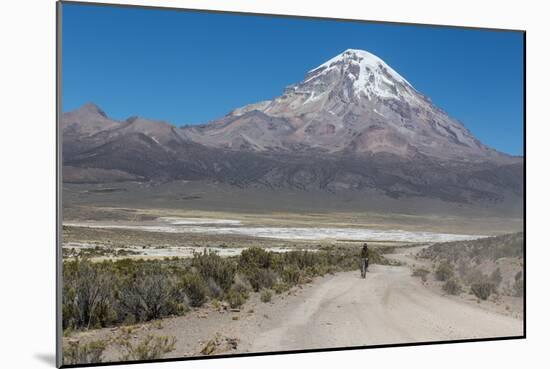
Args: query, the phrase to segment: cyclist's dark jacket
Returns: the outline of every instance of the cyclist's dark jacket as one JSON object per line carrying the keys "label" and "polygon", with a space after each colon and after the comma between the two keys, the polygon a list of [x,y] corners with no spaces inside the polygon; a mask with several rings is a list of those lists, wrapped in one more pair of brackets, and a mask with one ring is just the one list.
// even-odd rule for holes
{"label": "cyclist's dark jacket", "polygon": [[368,248],[364,246],[361,251],[361,258],[368,258]]}

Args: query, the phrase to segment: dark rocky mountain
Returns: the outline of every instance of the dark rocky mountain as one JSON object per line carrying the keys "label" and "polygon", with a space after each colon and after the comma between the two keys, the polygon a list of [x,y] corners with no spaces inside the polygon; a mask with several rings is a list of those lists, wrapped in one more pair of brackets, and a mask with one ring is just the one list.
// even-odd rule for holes
{"label": "dark rocky mountain", "polygon": [[401,76],[376,56],[362,50],[348,50],[307,73],[303,82],[287,87],[281,97],[236,109],[223,118],[204,125],[179,128],[163,122],[134,117],[123,121],[112,120],[97,106],[90,104],[62,115],[64,180],[68,182],[148,181],[205,180],[243,187],[252,186],[269,189],[288,188],[304,190],[312,189],[330,192],[373,190],[390,197],[426,197],[459,203],[521,201],[523,194],[523,159],[501,153],[482,144],[459,122],[450,117],[414,88]]}

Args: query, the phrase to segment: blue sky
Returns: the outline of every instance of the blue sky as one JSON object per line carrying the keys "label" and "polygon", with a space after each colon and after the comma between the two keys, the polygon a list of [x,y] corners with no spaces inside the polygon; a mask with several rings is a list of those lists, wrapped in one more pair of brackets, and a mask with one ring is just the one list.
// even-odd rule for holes
{"label": "blue sky", "polygon": [[483,142],[501,151],[516,155],[523,155],[523,34],[515,32],[415,26],[210,13],[72,4],[65,3],[63,7],[62,60],[62,93],[63,111],[73,110],[87,102],[95,102],[112,118],[123,119],[135,115],[167,121],[177,125],[204,123],[223,116],[236,107],[279,96],[285,86],[301,81],[307,71],[349,48],[366,50],[379,56],[409,81],[416,89],[429,96],[435,104],[460,121]]}

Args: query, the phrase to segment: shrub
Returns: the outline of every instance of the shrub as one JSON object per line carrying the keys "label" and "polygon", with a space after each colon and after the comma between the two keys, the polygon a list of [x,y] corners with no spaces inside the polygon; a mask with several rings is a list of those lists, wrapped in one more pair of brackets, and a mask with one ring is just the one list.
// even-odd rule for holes
{"label": "shrub", "polygon": [[307,271],[308,275],[315,276],[323,276],[329,272],[329,266],[328,266],[324,264],[317,264],[312,267],[308,268]]}
{"label": "shrub", "polygon": [[273,290],[274,290],[276,294],[280,294],[288,290],[289,290],[290,287],[287,284],[283,283],[276,283],[275,285],[274,283]]}
{"label": "shrub", "polygon": [[245,302],[246,300],[246,296],[239,292],[234,290],[230,290],[226,295],[226,299],[229,304],[231,308],[238,308],[242,306]]}
{"label": "shrub", "polygon": [[287,266],[283,268],[282,274],[282,278],[284,282],[290,285],[295,285],[299,283],[300,281],[300,271],[296,266],[292,265],[291,266]]}
{"label": "shrub", "polygon": [[260,248],[255,247],[244,250],[240,255],[238,265],[241,272],[246,278],[254,291],[258,292],[263,288],[271,288],[277,279],[277,275],[273,269],[275,267],[274,262],[279,256]]}
{"label": "shrub", "polygon": [[131,339],[129,335],[124,335],[117,340],[117,343],[123,353],[120,359],[121,361],[144,360],[151,360],[160,359],[165,354],[174,350],[176,341],[176,338],[172,336],[156,336],[149,334],[137,343],[132,343]]}
{"label": "shrub", "polygon": [[213,281],[224,291],[228,291],[231,286],[232,285],[236,269],[235,263],[229,259],[220,257],[217,253],[209,253],[205,250],[203,254],[195,253],[192,260],[192,265],[202,277],[206,281]]}
{"label": "shrub", "polygon": [[482,281],[485,277],[485,275],[479,269],[475,268],[475,269],[469,271],[466,276],[465,280],[467,284],[471,284],[470,285],[479,281]]}
{"label": "shrub", "polygon": [[524,285],[523,274],[520,270],[515,276],[515,279],[513,287],[515,297],[522,297],[524,293]]}
{"label": "shrub", "polygon": [[236,274],[233,285],[232,285],[231,289],[235,291],[240,293],[246,297],[248,297],[249,292],[253,289],[250,283],[246,277],[240,274]]}
{"label": "shrub", "polygon": [[250,267],[253,267],[266,269],[272,266],[273,257],[273,253],[269,252],[264,249],[257,247],[252,247],[247,249],[243,250],[239,257],[239,265],[242,269],[246,269]]}
{"label": "shrub", "polygon": [[102,355],[107,345],[104,341],[98,340],[84,344],[80,344],[78,340],[69,340],[67,343],[63,345],[63,364],[68,365],[83,364],[98,363],[102,362]]}
{"label": "shrub", "polygon": [[371,248],[368,249],[368,252],[369,264],[380,264],[384,265],[391,264],[391,262],[387,259],[383,257],[377,249],[371,247]]}
{"label": "shrub", "polygon": [[284,265],[292,265],[301,270],[317,265],[324,262],[323,255],[319,255],[315,253],[308,251],[294,251],[283,254]]}
{"label": "shrub", "polygon": [[[190,311],[190,307],[188,302],[186,301],[184,301],[177,304],[176,305],[176,315],[180,316],[184,315]],[[186,298],[187,300],[187,297]]]}
{"label": "shrub", "polygon": [[464,279],[467,277],[468,271],[468,267],[469,267],[468,263],[464,260],[460,260],[460,261],[458,265],[458,273],[460,277],[460,278]]}
{"label": "shrub", "polygon": [[192,274],[184,274],[178,286],[183,290],[189,301],[189,304],[193,307],[200,307],[206,300],[208,292],[208,288],[206,284],[200,275],[190,273]]}
{"label": "shrub", "polygon": [[499,286],[502,281],[502,275],[500,269],[501,268],[496,268],[491,274],[489,278],[494,285],[495,286],[495,290],[498,289]]}
{"label": "shrub", "polygon": [[113,300],[113,294],[115,278],[105,267],[91,263],[88,259],[77,260],[64,264],[63,273],[63,328],[74,327],[74,328],[85,327],[87,328],[107,325],[116,319],[116,313],[112,310]]}
{"label": "shrub", "polygon": [[412,275],[412,276],[416,277],[420,277],[423,282],[425,282],[427,281],[427,277],[430,272],[427,269],[423,268],[417,268],[413,270]]}
{"label": "shrub", "polygon": [[157,319],[168,315],[177,313],[177,305],[183,300],[183,296],[177,294],[175,277],[170,276],[166,276],[166,273],[159,269],[151,267],[142,267],[140,271],[124,278],[119,293],[119,302],[123,312],[131,317],[134,322],[148,321],[153,319]]}
{"label": "shrub", "polygon": [[453,277],[454,275],[454,270],[451,264],[447,262],[441,262],[435,272],[436,279],[440,281],[446,281]]}
{"label": "shrub", "polygon": [[477,297],[482,300],[486,300],[491,294],[494,290],[494,285],[492,282],[486,281],[481,281],[479,282],[473,283],[471,286],[471,290],[473,294]]}
{"label": "shrub", "polygon": [[263,269],[255,266],[251,266],[242,271],[248,281],[248,283],[254,291],[258,292],[263,288],[271,288],[275,282],[277,278],[276,274],[273,270],[269,269]]}
{"label": "shrub", "polygon": [[249,276],[249,280],[253,288],[256,292],[263,288],[271,288],[277,279],[277,274],[273,270],[269,269],[255,269],[254,273]]}
{"label": "shrub", "polygon": [[223,290],[216,282],[213,278],[209,278],[206,283],[209,291],[209,296],[216,298],[220,298],[223,294]]}
{"label": "shrub", "polygon": [[447,293],[451,295],[458,295],[462,291],[461,287],[459,283],[456,278],[450,278],[443,286],[443,290]]}
{"label": "shrub", "polygon": [[261,291],[260,298],[262,302],[266,303],[271,301],[272,295],[272,291],[268,289],[265,289]]}

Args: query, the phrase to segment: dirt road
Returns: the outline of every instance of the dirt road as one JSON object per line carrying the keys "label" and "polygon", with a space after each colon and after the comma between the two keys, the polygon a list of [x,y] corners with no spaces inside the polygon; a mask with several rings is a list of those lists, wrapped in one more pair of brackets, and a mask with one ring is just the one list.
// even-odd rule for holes
{"label": "dirt road", "polygon": [[360,279],[358,272],[341,273],[323,281],[301,296],[301,302],[280,311],[280,320],[272,323],[270,329],[258,332],[247,348],[247,351],[258,352],[265,351],[367,345],[487,337],[521,335],[523,330],[521,320],[491,312],[467,303],[437,294],[424,287],[417,279],[412,278],[408,268],[374,265],[365,280]]}
{"label": "dirt road", "polygon": [[[239,342],[234,346],[220,345],[210,354],[277,351],[433,341],[510,336],[522,335],[523,325],[521,319],[495,312],[486,305],[444,295],[439,288],[426,288],[418,278],[412,277],[409,266],[392,266],[372,265],[366,279],[361,279],[359,271],[339,273],[317,279],[312,283],[280,295],[275,295],[270,303],[260,302],[257,294],[252,296],[238,312],[221,312],[205,307],[181,317],[164,319],[161,324],[145,323],[134,333],[137,337],[150,333],[173,336],[177,339],[175,349],[165,357],[177,357],[202,355],[201,351],[209,341],[219,336],[222,344],[227,338]],[[413,248],[404,253],[391,255],[394,259],[410,264],[418,250]],[[110,329],[101,329],[84,334],[90,339],[95,337],[105,339],[117,332]],[[106,360],[116,360],[121,355],[111,347],[106,353]]]}

